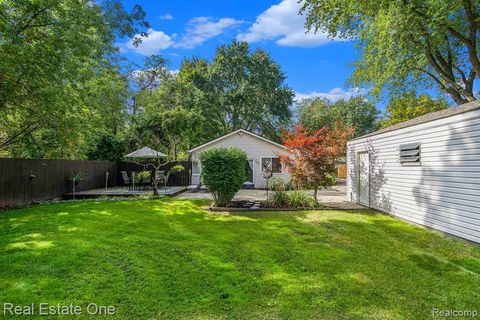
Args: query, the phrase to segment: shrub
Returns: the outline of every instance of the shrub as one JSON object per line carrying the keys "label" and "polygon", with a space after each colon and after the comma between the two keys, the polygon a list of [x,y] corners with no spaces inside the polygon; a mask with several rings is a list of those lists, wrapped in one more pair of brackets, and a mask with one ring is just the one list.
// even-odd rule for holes
{"label": "shrub", "polygon": [[272,177],[268,182],[268,186],[269,190],[276,192],[286,191],[286,186],[284,181],[282,178],[278,177]]}
{"label": "shrub", "polygon": [[316,206],[316,202],[314,198],[307,193],[306,191],[302,190],[295,190],[288,193],[287,192],[289,203],[289,207],[296,208],[313,208]]}
{"label": "shrub", "polygon": [[247,158],[246,153],[237,148],[215,148],[200,153],[201,175],[202,181],[209,189],[213,196],[216,206],[227,206],[228,204],[242,187],[245,177],[245,165]]}
{"label": "shrub", "polygon": [[286,192],[284,191],[276,191],[270,196],[266,203],[268,207],[277,208],[289,207],[289,198]]}
{"label": "shrub", "polygon": [[290,190],[294,190],[295,189],[293,184],[292,181],[288,181],[285,185],[285,189],[286,191]]}
{"label": "shrub", "polygon": [[285,191],[285,183],[283,179],[279,177],[272,177],[268,182],[268,189],[272,192],[268,199],[262,203],[264,207],[276,208],[280,208],[288,206],[288,197]]}

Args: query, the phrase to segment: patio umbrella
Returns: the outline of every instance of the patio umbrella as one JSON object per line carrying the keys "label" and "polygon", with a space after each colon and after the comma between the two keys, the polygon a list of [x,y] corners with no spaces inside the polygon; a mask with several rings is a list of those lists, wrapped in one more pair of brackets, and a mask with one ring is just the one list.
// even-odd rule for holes
{"label": "patio umbrella", "polygon": [[124,156],[126,158],[151,158],[166,157],[166,155],[160,152],[148,147],[144,147],[142,148],[137,150]]}
{"label": "patio umbrella", "polygon": [[[128,158],[142,159],[155,158],[166,157],[166,155],[149,147],[144,146],[146,147],[144,147],[126,155],[123,157]],[[133,174],[132,179],[132,185],[134,189],[135,187],[135,177]]]}

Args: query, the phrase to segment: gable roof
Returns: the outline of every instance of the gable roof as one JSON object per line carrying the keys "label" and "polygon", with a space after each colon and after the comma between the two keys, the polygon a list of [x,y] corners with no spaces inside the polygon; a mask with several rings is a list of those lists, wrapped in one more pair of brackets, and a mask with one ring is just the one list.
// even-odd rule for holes
{"label": "gable roof", "polygon": [[287,148],[284,145],[280,144],[261,136],[246,130],[242,129],[238,129],[234,131],[215,139],[198,146],[192,149],[188,150],[188,153],[191,153],[197,150],[205,147],[212,144],[239,133],[246,134],[276,146],[285,149]]}
{"label": "gable roof", "polygon": [[404,122],[394,125],[388,127],[368,134],[357,138],[352,140],[352,141],[370,137],[389,132],[413,126],[441,119],[460,114],[480,109],[480,100],[476,100],[471,102],[467,103],[451,108],[427,114]]}

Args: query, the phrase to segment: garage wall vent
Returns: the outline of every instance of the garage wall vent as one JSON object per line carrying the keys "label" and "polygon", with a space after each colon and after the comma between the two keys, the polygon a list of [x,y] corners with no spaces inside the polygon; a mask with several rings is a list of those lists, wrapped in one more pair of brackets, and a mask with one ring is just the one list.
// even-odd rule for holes
{"label": "garage wall vent", "polygon": [[411,143],[407,144],[403,144],[399,146],[400,158],[400,163],[403,165],[412,165],[416,164],[417,165],[421,164],[421,144],[419,143]]}

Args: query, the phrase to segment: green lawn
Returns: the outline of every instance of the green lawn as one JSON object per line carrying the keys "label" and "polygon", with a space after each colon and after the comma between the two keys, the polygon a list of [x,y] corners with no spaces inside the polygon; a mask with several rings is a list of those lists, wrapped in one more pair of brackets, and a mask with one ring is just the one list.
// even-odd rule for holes
{"label": "green lawn", "polygon": [[429,319],[433,309],[480,309],[480,248],[373,212],[337,211],[280,212],[232,214],[206,212],[204,201],[168,200],[76,202],[67,204],[44,205],[0,213],[0,303],[10,302],[21,305],[44,302],[52,304],[76,304],[84,306],[89,302],[116,306],[116,315],[107,318],[168,319],[213,319],[217,318],[286,319]]}

